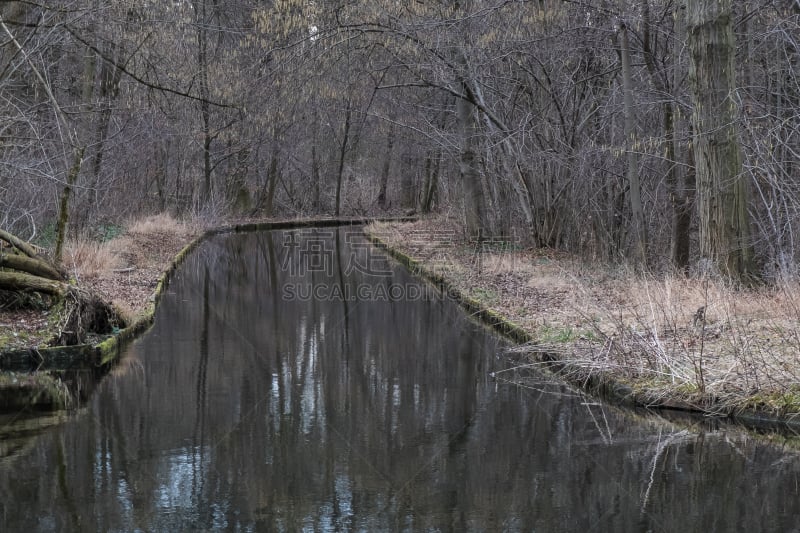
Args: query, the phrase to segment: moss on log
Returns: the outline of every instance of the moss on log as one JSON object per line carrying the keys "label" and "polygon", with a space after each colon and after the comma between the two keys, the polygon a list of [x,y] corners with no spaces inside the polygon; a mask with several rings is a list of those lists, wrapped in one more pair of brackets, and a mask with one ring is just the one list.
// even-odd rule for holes
{"label": "moss on log", "polygon": [[21,239],[10,233],[1,229],[0,230],[0,239],[8,243],[15,248],[16,248],[26,255],[33,258],[38,256],[38,254],[34,247]]}
{"label": "moss on log", "polygon": [[47,279],[59,281],[63,281],[64,277],[55,267],[48,262],[40,259],[17,254],[0,253],[0,267],[12,269]]}
{"label": "moss on log", "polygon": [[12,291],[34,291],[57,296],[63,296],[68,291],[68,285],[62,282],[48,279],[42,277],[20,272],[12,272],[0,271],[0,289]]}

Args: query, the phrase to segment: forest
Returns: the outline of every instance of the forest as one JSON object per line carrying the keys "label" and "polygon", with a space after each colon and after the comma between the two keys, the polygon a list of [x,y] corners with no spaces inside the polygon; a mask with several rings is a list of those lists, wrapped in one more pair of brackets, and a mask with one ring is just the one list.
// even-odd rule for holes
{"label": "forest", "polygon": [[57,263],[62,244],[70,236],[101,238],[124,220],[158,212],[220,220],[236,217],[382,216],[400,213],[433,213],[458,219],[465,235],[475,239],[516,237],[526,246],[559,249],[599,263],[625,263],[650,272],[711,273],[738,281],[791,279],[798,274],[800,216],[800,0],[416,0],[405,2],[378,0],[33,0],[2,2],[0,14],[0,229],[53,251]]}

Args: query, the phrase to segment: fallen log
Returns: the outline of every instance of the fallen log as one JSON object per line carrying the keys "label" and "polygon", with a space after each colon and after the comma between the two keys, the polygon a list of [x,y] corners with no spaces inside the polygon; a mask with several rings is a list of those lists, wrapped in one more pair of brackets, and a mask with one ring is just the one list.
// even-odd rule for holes
{"label": "fallen log", "polygon": [[34,247],[4,230],[0,230],[0,240],[10,244],[16,251],[12,253],[0,252],[0,292],[5,293],[22,293],[35,292],[55,297],[51,303],[58,319],[55,329],[55,345],[78,345],[84,342],[88,334],[93,333],[102,335],[110,333],[117,328],[124,327],[124,320],[114,308],[100,296],[84,289],[66,283],[67,276],[55,265],[37,253]]}
{"label": "fallen log", "polygon": [[39,255],[34,247],[30,244],[10,233],[4,230],[0,229],[0,239],[6,242],[27,256],[33,258],[38,258]]}
{"label": "fallen log", "polygon": [[0,268],[8,268],[51,280],[63,281],[66,277],[51,264],[44,260],[18,254],[0,253]]}
{"label": "fallen log", "polygon": [[15,291],[33,291],[60,297],[65,295],[69,287],[66,283],[50,279],[21,272],[4,271],[0,271],[0,290]]}

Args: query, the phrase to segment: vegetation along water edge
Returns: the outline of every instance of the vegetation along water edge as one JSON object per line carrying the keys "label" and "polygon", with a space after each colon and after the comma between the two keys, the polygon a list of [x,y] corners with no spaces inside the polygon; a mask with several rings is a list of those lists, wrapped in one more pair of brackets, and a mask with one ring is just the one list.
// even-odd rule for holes
{"label": "vegetation along water edge", "polygon": [[374,223],[365,229],[371,240],[419,275],[434,283],[478,318],[517,343],[512,351],[532,366],[546,367],[567,382],[617,403],[641,407],[683,410],[709,416],[729,418],[752,427],[779,424],[791,429],[800,427],[800,367],[797,361],[800,288],[794,284],[747,289],[733,287],[718,279],[641,275],[623,267],[597,266],[558,251],[519,247],[512,242],[495,240],[476,244],[465,239],[456,222],[440,219],[403,223]]}

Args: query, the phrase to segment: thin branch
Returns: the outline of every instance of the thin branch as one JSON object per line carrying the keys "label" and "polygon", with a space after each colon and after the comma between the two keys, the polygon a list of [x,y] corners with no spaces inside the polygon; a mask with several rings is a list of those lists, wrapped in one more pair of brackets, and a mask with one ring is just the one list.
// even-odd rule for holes
{"label": "thin branch", "polygon": [[67,131],[68,138],[73,147],[77,146],[77,133],[69,129],[65,114],[54,95],[50,87],[23,47],[19,43],[6,24],[0,13],[0,26],[10,39],[18,51],[23,57],[30,67],[54,107],[59,120]]}
{"label": "thin branch", "polygon": [[469,102],[482,112],[493,123],[501,130],[505,133],[509,133],[511,131],[500,118],[478,100],[469,87],[466,94],[458,91],[449,86],[436,84],[436,83],[422,81],[424,82],[412,82],[377,86],[375,90],[404,87],[418,87],[433,88],[441,90],[455,97]]}
{"label": "thin branch", "polygon": [[131,78],[135,81],[149,88],[183,97],[192,100],[200,102],[207,103],[216,107],[230,109],[241,109],[236,105],[220,102],[205,98],[180,90],[156,84],[149,81],[136,74],[127,68],[127,61],[123,64],[110,57],[103,51],[82,37],[70,26],[65,24],[67,31],[78,41],[99,56],[99,57]]}

